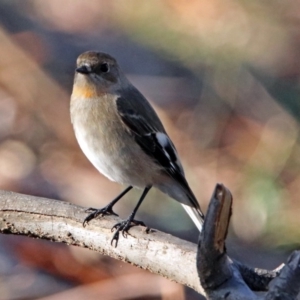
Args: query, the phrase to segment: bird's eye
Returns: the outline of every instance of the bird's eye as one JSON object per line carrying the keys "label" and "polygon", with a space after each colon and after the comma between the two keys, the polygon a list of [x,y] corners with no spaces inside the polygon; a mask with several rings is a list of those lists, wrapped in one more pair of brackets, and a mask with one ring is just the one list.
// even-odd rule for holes
{"label": "bird's eye", "polygon": [[109,67],[108,63],[102,63],[99,67],[99,69],[102,73],[106,73],[109,72]]}

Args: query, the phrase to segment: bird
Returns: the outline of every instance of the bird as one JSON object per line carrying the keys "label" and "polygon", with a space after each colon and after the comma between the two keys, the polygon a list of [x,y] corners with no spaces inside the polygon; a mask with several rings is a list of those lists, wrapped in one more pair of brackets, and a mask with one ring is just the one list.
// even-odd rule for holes
{"label": "bird", "polygon": [[150,189],[154,187],[181,203],[184,208],[201,233],[204,220],[204,215],[197,200],[188,183],[176,149],[154,109],[142,94],[127,78],[115,58],[108,54],[95,51],[88,51],[79,55],[76,62],[74,81],[70,104],[70,115],[76,138],[82,151],[96,169],[110,180],[128,187],[102,209],[91,208],[87,209],[88,215],[83,222],[83,226],[87,225],[92,219],[106,215],[117,215],[113,210],[113,206],[134,187],[143,190],[142,194],[132,212],[126,220],[119,222],[112,227],[114,234],[110,244],[117,247],[120,231],[125,238],[130,228],[136,225],[144,225],[143,222],[135,220],[135,215]]}

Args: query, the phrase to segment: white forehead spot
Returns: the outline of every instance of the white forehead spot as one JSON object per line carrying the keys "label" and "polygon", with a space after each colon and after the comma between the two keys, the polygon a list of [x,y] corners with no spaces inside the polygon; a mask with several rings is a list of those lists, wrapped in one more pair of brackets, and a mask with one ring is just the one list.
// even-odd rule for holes
{"label": "white forehead spot", "polygon": [[90,72],[92,71],[91,65],[87,63],[84,63],[84,65],[89,73]]}

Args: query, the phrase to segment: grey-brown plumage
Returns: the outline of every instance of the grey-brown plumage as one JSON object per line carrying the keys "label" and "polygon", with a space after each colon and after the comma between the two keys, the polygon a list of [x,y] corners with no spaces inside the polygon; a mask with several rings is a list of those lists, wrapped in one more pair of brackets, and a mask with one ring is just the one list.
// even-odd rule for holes
{"label": "grey-brown plumage", "polygon": [[[76,137],[82,150],[95,167],[103,174],[111,180],[127,185],[145,189],[143,199],[152,186],[156,187],[173,198],[182,203],[184,207],[200,230],[203,222],[203,216],[200,207],[185,178],[183,169],[174,146],[153,108],[140,92],[130,83],[119,67],[115,59],[107,54],[96,52],[86,52],[78,57],[74,85],[71,100],[71,117]],[[86,218],[86,222],[100,214],[113,213],[112,207],[119,198],[103,210],[96,210]],[[129,228],[128,223],[122,227],[118,225],[117,235],[120,230],[124,232]],[[140,199],[136,211],[142,200]]]}

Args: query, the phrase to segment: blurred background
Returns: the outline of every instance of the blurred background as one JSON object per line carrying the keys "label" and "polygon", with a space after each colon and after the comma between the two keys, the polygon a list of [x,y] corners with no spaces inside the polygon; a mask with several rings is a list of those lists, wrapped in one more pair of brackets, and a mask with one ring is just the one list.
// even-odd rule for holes
{"label": "blurred background", "polygon": [[[257,267],[274,268],[286,260],[291,251],[298,248],[300,235],[300,155],[299,127],[300,113],[300,2],[293,0],[286,1],[202,0],[128,1],[82,0],[1,0],[0,8],[0,189],[69,201],[85,207],[103,207],[124,188],[109,181],[97,172],[84,156],[75,140],[69,117],[69,103],[76,59],[79,54],[88,50],[99,50],[115,56],[130,79],[152,103],[161,118],[179,153],[189,182],[205,212],[216,182],[224,183],[232,192],[234,199],[230,235],[227,245],[230,256]],[[198,295],[189,289],[131,266],[87,250],[26,238],[1,235],[0,240],[0,299],[176,299],[199,299]],[[153,189],[140,209],[137,218],[145,221],[148,226],[168,232],[187,240],[197,243],[198,232],[179,204]],[[129,193],[114,209],[123,219],[130,213],[140,194],[140,190]]]}

